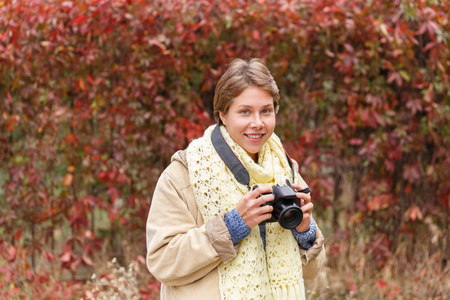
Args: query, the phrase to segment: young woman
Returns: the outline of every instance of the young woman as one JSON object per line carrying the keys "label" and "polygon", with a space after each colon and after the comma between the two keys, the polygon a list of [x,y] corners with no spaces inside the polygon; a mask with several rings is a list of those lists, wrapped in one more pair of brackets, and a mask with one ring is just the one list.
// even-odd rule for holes
{"label": "young woman", "polygon": [[[271,218],[273,207],[264,203],[274,200],[272,187],[290,180],[297,191],[308,187],[299,174],[297,163],[288,158],[280,141],[274,132],[280,96],[277,86],[268,69],[258,59],[246,60],[235,59],[218,82],[214,99],[214,112],[217,123],[206,130],[203,137],[193,141],[186,150],[179,151],[173,155],[172,162],[162,174],[156,186],[147,223],[147,266],[151,273],[162,283],[161,299],[305,299],[303,279],[314,279],[325,260],[323,237],[312,216],[313,205],[309,194],[294,193],[301,204],[303,219],[299,225],[291,229],[284,228],[277,222],[264,222]],[[212,132],[217,127],[226,143],[248,172],[250,179],[247,185],[237,180],[235,175],[220,156],[211,140]]]}

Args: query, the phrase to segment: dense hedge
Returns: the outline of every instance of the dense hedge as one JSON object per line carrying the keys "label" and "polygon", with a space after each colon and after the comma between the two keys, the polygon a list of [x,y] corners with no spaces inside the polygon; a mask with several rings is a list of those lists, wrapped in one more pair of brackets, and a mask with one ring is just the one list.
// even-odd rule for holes
{"label": "dense hedge", "polygon": [[[300,163],[303,176],[312,187],[316,215],[323,220],[329,237],[335,232],[345,239],[363,237],[368,246],[381,245],[374,251],[379,268],[402,241],[414,240],[419,231],[429,236],[430,252],[445,250],[449,242],[450,146],[449,1],[306,1],[212,1],[177,0],[167,1],[84,0],[76,1],[17,0],[0,2],[0,248],[4,263],[0,267],[18,282],[18,270],[49,269],[38,264],[43,256],[53,265],[70,270],[76,279],[81,266],[92,266],[95,255],[109,243],[110,255],[126,260],[145,253],[145,223],[155,182],[173,152],[183,148],[213,122],[210,115],[214,86],[231,58],[261,57],[271,69],[281,90],[282,100],[277,129],[291,155]],[[134,247],[119,244],[123,240]]]}

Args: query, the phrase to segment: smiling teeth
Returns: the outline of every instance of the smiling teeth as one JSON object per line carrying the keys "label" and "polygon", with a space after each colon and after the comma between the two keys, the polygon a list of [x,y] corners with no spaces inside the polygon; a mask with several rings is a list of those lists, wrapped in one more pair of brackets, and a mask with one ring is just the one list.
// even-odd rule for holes
{"label": "smiling teeth", "polygon": [[254,139],[262,137],[262,135],[250,135],[249,133],[248,137],[252,138],[256,138]]}

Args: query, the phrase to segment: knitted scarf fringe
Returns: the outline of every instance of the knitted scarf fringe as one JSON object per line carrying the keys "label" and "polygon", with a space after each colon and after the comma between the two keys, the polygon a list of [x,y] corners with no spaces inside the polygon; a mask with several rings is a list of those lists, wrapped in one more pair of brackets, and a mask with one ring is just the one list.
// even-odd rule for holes
{"label": "knitted scarf fringe", "polygon": [[301,281],[296,284],[285,286],[272,286],[271,290],[272,292],[272,296],[274,300],[282,299],[295,300],[306,300],[304,291],[303,290],[304,283],[302,279]]}

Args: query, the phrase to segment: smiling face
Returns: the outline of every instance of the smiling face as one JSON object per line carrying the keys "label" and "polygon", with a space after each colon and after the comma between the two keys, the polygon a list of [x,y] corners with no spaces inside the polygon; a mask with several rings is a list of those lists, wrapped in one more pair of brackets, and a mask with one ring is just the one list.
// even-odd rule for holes
{"label": "smiling face", "polygon": [[220,119],[225,126],[232,139],[246,151],[252,159],[256,161],[258,152],[260,151],[264,144],[270,137],[274,131],[276,123],[276,116],[273,97],[268,92],[256,87],[248,87],[238,96],[234,100],[226,114],[219,113]]}

